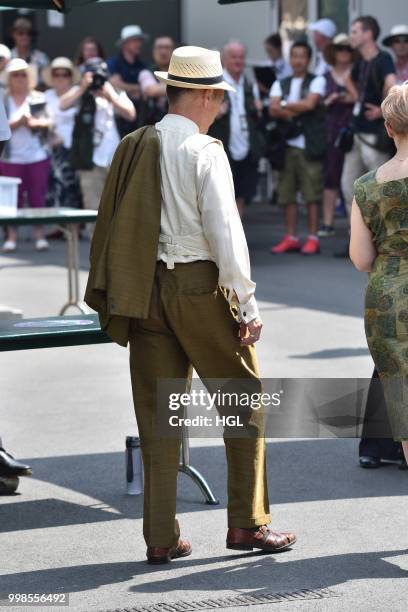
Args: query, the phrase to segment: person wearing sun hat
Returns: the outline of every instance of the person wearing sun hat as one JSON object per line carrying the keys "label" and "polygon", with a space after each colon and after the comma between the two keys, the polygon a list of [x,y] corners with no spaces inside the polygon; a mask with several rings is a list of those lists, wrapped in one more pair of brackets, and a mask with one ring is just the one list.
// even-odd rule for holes
{"label": "person wearing sun hat", "polygon": [[408,25],[401,25],[393,26],[389,35],[383,39],[383,45],[391,48],[395,56],[396,60],[395,64],[396,68],[396,74],[399,85],[405,83],[408,79]]}
{"label": "person wearing sun hat", "polygon": [[123,134],[129,132],[140,124],[140,119],[143,115],[142,111],[142,97],[156,98],[164,94],[164,88],[160,87],[145,63],[141,60],[140,56],[144,41],[148,38],[139,25],[128,25],[123,27],[117,45],[120,50],[117,55],[108,59],[108,67],[111,75],[110,80],[114,87],[118,89],[126,92],[134,104],[139,118],[134,124],[122,122],[122,130]]}
{"label": "person wearing sun hat", "polygon": [[319,238],[334,236],[335,232],[333,225],[335,209],[340,189],[342,172],[344,164],[344,154],[336,145],[340,133],[349,126],[352,116],[354,100],[346,90],[346,82],[350,75],[352,67],[359,54],[351,47],[351,43],[348,35],[340,32],[324,52],[324,57],[329,67],[328,71],[325,76],[326,82],[326,91],[324,102],[326,109],[326,126],[327,148],[324,164],[323,223],[318,233]]}
{"label": "person wearing sun hat", "polygon": [[[91,247],[91,265],[85,297],[86,303],[98,312],[102,328],[123,347],[130,343],[130,368],[135,412],[140,438],[144,469],[144,504],[143,531],[148,562],[160,564],[192,553],[191,543],[181,539],[176,512],[177,479],[181,441],[179,427],[175,435],[158,430],[159,408],[168,419],[168,404],[159,403],[157,389],[158,379],[173,379],[183,393],[194,369],[211,389],[215,379],[229,380],[232,388],[237,378],[247,388],[260,391],[261,387],[254,343],[259,339],[262,326],[254,293],[256,285],[251,279],[248,249],[241,221],[236,207],[231,170],[221,142],[206,135],[219,110],[225,93],[234,89],[224,80],[220,52],[187,45],[173,51],[168,71],[155,71],[156,77],[166,85],[170,112],[156,125],[142,128],[124,138],[116,151],[102,198]],[[242,550],[259,548],[267,552],[287,550],[296,540],[295,534],[273,532],[267,526],[271,518],[268,497],[263,412],[249,410],[244,419],[252,434],[248,438],[224,436],[228,467],[228,519],[227,548]]]}
{"label": "person wearing sun hat", "polygon": [[[81,77],[80,72],[68,57],[56,57],[51,64],[43,70],[43,81],[49,87],[44,93],[49,112],[54,124],[54,135],[51,145],[51,174],[47,199],[47,206],[80,208],[82,204],[82,195],[78,173],[71,166],[69,156],[72,143],[72,136],[77,108],[73,106],[65,110],[60,109],[60,99],[65,94],[75,85],[79,83]],[[49,237],[59,237],[63,235],[61,231],[57,229],[51,233]]]}
{"label": "person wearing sun hat", "polygon": [[[0,165],[0,174],[21,179],[18,192],[18,208],[22,207],[24,203],[24,195],[27,195],[29,207],[44,207],[48,186],[50,167],[50,160],[47,139],[52,123],[47,111],[46,101],[42,92],[36,91],[37,79],[37,72],[35,68],[24,60],[19,58],[14,58],[9,61],[6,68],[6,92],[4,100],[6,110],[12,135],[3,153]],[[17,250],[17,231],[15,227],[7,227],[6,233],[7,237],[2,249],[5,253]],[[33,230],[35,238],[35,248],[39,251],[47,250],[49,245],[45,239],[43,226],[36,225]]]}

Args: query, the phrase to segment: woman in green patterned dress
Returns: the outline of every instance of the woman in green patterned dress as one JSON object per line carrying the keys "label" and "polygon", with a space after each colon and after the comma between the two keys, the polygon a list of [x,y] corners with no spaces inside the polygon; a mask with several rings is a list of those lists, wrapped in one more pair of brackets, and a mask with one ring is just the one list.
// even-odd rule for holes
{"label": "woman in green patterned dress", "polygon": [[406,84],[393,87],[381,106],[388,135],[394,140],[397,150],[396,155],[376,171],[368,173],[355,182],[355,196],[352,207],[351,224],[350,257],[358,271],[370,273],[365,302],[365,329],[369,348],[382,382],[394,439],[402,442],[405,456],[408,461],[408,81]]}

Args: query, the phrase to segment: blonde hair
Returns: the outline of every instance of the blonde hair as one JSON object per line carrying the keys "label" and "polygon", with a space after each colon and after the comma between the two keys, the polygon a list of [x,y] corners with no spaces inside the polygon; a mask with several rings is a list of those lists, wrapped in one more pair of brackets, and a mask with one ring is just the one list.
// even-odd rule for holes
{"label": "blonde hair", "polygon": [[397,135],[408,135],[408,80],[404,84],[393,86],[386,97],[381,106],[382,111],[385,121]]}

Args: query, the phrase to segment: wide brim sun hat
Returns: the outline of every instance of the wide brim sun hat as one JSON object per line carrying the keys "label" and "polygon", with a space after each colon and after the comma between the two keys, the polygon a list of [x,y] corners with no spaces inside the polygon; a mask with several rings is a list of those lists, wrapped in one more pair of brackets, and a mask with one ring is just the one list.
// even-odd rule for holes
{"label": "wide brim sun hat", "polygon": [[183,46],[174,50],[171,58],[168,72],[159,71],[155,71],[154,74],[160,81],[172,86],[193,89],[215,89],[233,92],[237,92],[231,85],[224,80],[223,70],[219,51],[206,49],[201,47],[191,46]]}
{"label": "wide brim sun hat", "polygon": [[393,27],[389,35],[383,39],[382,43],[383,45],[388,47],[392,45],[395,38],[398,38],[402,36],[408,37],[408,26],[403,24],[401,24]]}
{"label": "wide brim sun hat", "polygon": [[28,76],[28,86],[29,90],[35,89],[38,83],[38,71],[34,65],[29,64],[24,60],[20,58],[12,58],[8,63],[4,71],[5,79],[5,84],[7,88],[9,86],[9,82],[10,74],[14,72],[22,71],[23,70],[27,72]]}
{"label": "wide brim sun hat", "polygon": [[60,56],[54,59],[51,64],[44,68],[42,72],[42,78],[44,82],[47,86],[52,87],[53,83],[52,72],[58,69],[64,69],[70,71],[72,76],[72,83],[75,85],[79,83],[81,79],[81,74],[77,67],[75,67],[72,61],[68,58]]}
{"label": "wide brim sun hat", "polygon": [[326,48],[324,52],[324,57],[326,61],[329,65],[333,65],[335,60],[335,52],[342,48],[350,50],[352,54],[352,61],[354,62],[358,57],[358,52],[352,48],[350,39],[348,35],[344,33],[339,33],[333,40]]}

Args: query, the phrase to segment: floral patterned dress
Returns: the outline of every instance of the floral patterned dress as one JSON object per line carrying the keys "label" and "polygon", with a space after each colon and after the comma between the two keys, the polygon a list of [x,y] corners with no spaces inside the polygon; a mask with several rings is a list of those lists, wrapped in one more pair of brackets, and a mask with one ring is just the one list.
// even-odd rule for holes
{"label": "floral patterned dress", "polygon": [[369,348],[382,382],[394,439],[401,441],[408,441],[408,178],[378,183],[376,179],[376,171],[372,171],[357,180],[355,184],[355,197],[365,223],[372,233],[375,246],[378,254],[369,277],[365,300],[365,329]]}

